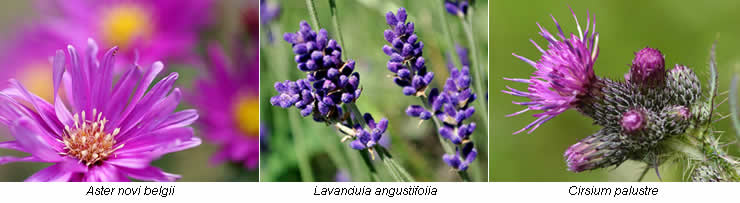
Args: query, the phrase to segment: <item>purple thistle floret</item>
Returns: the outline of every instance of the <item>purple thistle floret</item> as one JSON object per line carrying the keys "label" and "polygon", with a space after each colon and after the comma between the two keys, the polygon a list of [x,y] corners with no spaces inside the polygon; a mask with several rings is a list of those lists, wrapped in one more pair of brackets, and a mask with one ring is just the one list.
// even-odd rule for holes
{"label": "purple thistle floret", "polygon": [[303,116],[307,116],[312,112],[316,121],[338,120],[342,113],[341,104],[354,102],[361,94],[362,90],[359,86],[360,74],[354,71],[355,63],[352,59],[346,62],[341,59],[341,46],[333,39],[329,39],[327,30],[321,29],[317,34],[306,21],[301,21],[299,30],[295,33],[285,33],[284,39],[292,45],[298,69],[306,73],[308,78],[297,81],[294,89],[289,81],[281,84],[276,83],[275,88],[280,94],[270,100],[273,105],[285,108],[295,105],[300,109]]}
{"label": "purple thistle floret", "polygon": [[364,113],[364,119],[366,120],[369,130],[365,130],[360,124],[356,124],[354,128],[355,132],[354,136],[356,139],[349,144],[353,149],[360,150],[367,149],[371,149],[380,143],[381,138],[383,134],[386,130],[388,125],[388,121],[386,118],[382,118],[377,124],[369,113]]}
{"label": "purple thistle floret", "polygon": [[453,15],[459,16],[463,17],[462,16],[466,15],[468,10],[469,4],[468,0],[445,0],[444,5],[447,12]]}
{"label": "purple thistle floret", "polygon": [[542,124],[578,104],[583,97],[587,96],[592,85],[600,79],[594,75],[593,66],[598,54],[598,34],[595,30],[595,24],[591,24],[591,18],[587,17],[586,29],[583,33],[575,13],[571,10],[578,26],[578,34],[572,34],[568,37],[564,34],[558,22],[551,16],[559,31],[557,37],[539,25],[540,33],[548,42],[548,49],[544,50],[534,41],[530,40],[542,54],[541,58],[536,62],[521,56],[514,54],[513,55],[537,69],[529,79],[520,79],[504,78],[504,79],[528,84],[527,91],[521,91],[507,86],[508,90],[502,91],[511,95],[528,98],[529,102],[512,102],[527,107],[523,110],[506,116],[515,116],[531,110],[544,111],[533,115],[537,119],[514,134],[527,130],[531,133]]}
{"label": "purple thistle floret", "polygon": [[414,32],[414,23],[410,22],[406,23],[407,15],[405,8],[400,8],[395,15],[391,12],[386,13],[386,21],[390,28],[384,31],[385,40],[391,45],[384,45],[383,52],[390,57],[386,67],[394,74],[394,81],[398,86],[402,87],[403,94],[409,96],[420,96],[424,95],[428,85],[430,84],[434,77],[434,73],[426,70],[425,60],[422,56],[423,42],[419,41],[418,37]]}

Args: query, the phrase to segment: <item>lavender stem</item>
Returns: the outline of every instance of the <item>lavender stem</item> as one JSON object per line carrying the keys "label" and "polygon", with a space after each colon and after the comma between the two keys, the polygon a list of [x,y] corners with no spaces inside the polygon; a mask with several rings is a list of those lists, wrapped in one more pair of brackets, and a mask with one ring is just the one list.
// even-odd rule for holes
{"label": "lavender stem", "polygon": [[311,16],[312,21],[318,30],[319,29],[322,27],[319,23],[318,16],[315,6],[314,0],[306,0],[307,7],[309,11],[309,15]]}

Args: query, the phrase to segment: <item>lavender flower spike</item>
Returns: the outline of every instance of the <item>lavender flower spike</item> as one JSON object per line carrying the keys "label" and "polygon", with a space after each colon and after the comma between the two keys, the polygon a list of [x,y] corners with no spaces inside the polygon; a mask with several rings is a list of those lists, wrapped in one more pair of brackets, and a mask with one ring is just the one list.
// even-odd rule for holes
{"label": "lavender flower spike", "polygon": [[298,69],[307,73],[307,78],[292,82],[276,83],[275,88],[280,94],[270,99],[271,103],[276,106],[287,108],[294,105],[301,110],[303,116],[313,115],[314,120],[321,122],[328,121],[338,121],[343,114],[341,106],[344,103],[353,103],[361,94],[362,90],[359,86],[360,74],[354,71],[355,63],[352,59],[346,62],[341,59],[342,49],[335,39],[330,39],[325,29],[320,29],[318,33],[312,29],[306,21],[301,21],[299,30],[295,33],[284,33],[284,40],[292,44]]}
{"label": "lavender flower spike", "polygon": [[434,78],[434,73],[426,70],[425,60],[422,56],[423,42],[419,41],[418,37],[414,32],[414,23],[410,22],[406,23],[407,15],[405,8],[400,8],[395,15],[391,12],[386,13],[386,20],[390,28],[384,31],[385,40],[391,45],[384,45],[383,52],[390,57],[386,67],[394,74],[394,81],[398,86],[402,87],[403,94],[410,96],[423,96],[428,86]]}
{"label": "lavender flower spike", "polygon": [[513,116],[532,110],[544,111],[533,115],[537,119],[514,134],[527,130],[531,133],[542,124],[565,111],[576,106],[584,97],[588,96],[589,90],[599,79],[594,75],[593,66],[598,54],[598,34],[595,30],[595,24],[591,24],[591,18],[587,18],[586,29],[583,33],[574,11],[572,12],[576,22],[578,31],[577,35],[571,33],[569,37],[564,34],[558,22],[551,16],[559,31],[555,36],[538,24],[540,28],[540,33],[548,42],[547,50],[543,50],[538,44],[530,40],[542,54],[541,58],[537,62],[515,54],[513,55],[537,69],[531,78],[525,79],[518,79],[504,78],[504,79],[528,84],[527,91],[521,91],[507,86],[508,90],[502,91],[511,95],[528,98],[529,102],[514,102],[514,104],[525,106],[524,110],[508,115]]}
{"label": "lavender flower spike", "polygon": [[469,4],[468,0],[445,0],[444,5],[447,12],[453,15],[460,16],[462,16],[461,17],[466,15],[468,10]]}

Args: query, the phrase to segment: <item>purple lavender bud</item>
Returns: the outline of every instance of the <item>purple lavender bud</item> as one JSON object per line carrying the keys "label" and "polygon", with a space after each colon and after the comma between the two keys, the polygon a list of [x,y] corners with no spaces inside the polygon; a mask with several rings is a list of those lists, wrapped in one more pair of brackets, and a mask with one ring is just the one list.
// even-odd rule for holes
{"label": "purple lavender bud", "polygon": [[416,89],[410,86],[407,86],[403,88],[403,94],[407,96],[411,96],[415,94],[416,94]]}
{"label": "purple lavender bud", "polygon": [[467,14],[467,12],[469,5],[468,0],[445,0],[444,5],[447,12],[453,15],[459,16],[462,17]]}
{"label": "purple lavender bud", "polygon": [[[407,69],[401,69],[397,71],[397,76],[402,79],[411,78],[411,72]],[[413,80],[412,83],[413,85]]]}
{"label": "purple lavender bud", "polygon": [[648,85],[652,86],[662,84],[665,78],[666,71],[665,70],[665,64],[664,57],[660,51],[652,48],[646,47],[635,54],[635,58],[633,59],[629,77],[630,81],[639,84]]}
{"label": "purple lavender bud", "polygon": [[457,155],[445,154],[443,157],[444,162],[453,168],[458,169],[462,162]]}
{"label": "purple lavender bud", "polygon": [[411,106],[407,107],[406,114],[412,117],[420,117],[422,113],[427,112],[422,106],[418,105],[409,105]]}
{"label": "purple lavender bud", "polygon": [[631,133],[641,129],[646,125],[646,121],[647,119],[645,114],[642,110],[636,109],[634,109],[627,112],[622,115],[621,124],[623,130],[628,133]]}
{"label": "purple lavender bud", "polygon": [[391,56],[393,53],[393,48],[389,47],[391,46],[385,45],[383,47],[383,51],[386,55]]}

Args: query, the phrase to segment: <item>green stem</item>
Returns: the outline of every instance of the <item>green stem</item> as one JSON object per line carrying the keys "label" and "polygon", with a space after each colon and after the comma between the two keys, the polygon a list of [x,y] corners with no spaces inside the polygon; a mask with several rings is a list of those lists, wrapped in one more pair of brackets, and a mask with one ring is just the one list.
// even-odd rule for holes
{"label": "green stem", "polygon": [[300,127],[299,123],[298,112],[291,112],[289,116],[290,123],[295,140],[294,144],[299,167],[299,171],[301,176],[301,180],[304,182],[313,182],[313,178],[310,164],[308,159],[308,154],[304,146],[305,142],[303,132],[304,129]]}
{"label": "green stem", "polygon": [[481,109],[483,114],[480,114],[483,121],[482,127],[487,130],[488,120],[488,111],[485,100],[487,100],[485,92],[482,87],[482,83],[486,82],[482,76],[487,73],[484,69],[478,58],[478,49],[477,51],[472,22],[472,14],[473,10],[471,6],[468,10],[469,13],[466,15],[470,16],[467,21],[464,17],[460,18],[462,22],[469,44],[469,48],[472,61],[471,70],[476,78],[474,82],[476,88],[475,91],[477,92],[478,100],[477,105],[479,109]]}
{"label": "green stem", "polygon": [[[437,13],[438,13],[443,29],[443,33],[445,36],[447,43],[448,49],[455,49],[454,41],[451,34],[451,31],[447,22],[446,12],[443,6],[433,6],[437,8]],[[461,63],[457,57],[451,57],[455,65],[461,65]],[[441,4],[439,5],[444,5],[445,1],[446,0],[440,0]],[[454,51],[451,53],[454,54]]]}
{"label": "green stem", "polygon": [[339,25],[338,17],[338,13],[336,5],[335,0],[329,0],[330,7],[333,25],[335,28],[340,46],[342,47],[342,53],[343,51],[342,58],[346,60],[347,53],[343,38],[342,31],[341,33],[341,28]]}
{"label": "green stem", "polygon": [[319,23],[318,16],[315,6],[314,0],[306,0],[307,7],[309,11],[309,15],[311,16],[312,21],[316,27],[316,30],[318,30],[322,27],[321,26]]}

